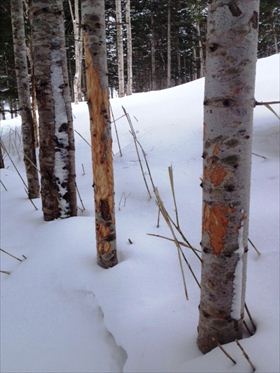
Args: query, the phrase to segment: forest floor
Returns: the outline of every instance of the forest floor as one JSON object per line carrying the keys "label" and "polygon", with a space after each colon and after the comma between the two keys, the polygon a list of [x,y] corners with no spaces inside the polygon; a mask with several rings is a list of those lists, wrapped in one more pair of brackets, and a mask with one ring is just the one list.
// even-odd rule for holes
{"label": "forest floor", "polygon": [[[201,354],[196,345],[198,317],[199,289],[188,268],[184,267],[189,297],[186,301],[176,248],[173,243],[147,234],[151,233],[171,237],[171,233],[162,218],[157,229],[157,208],[154,198],[148,198],[126,117],[116,121],[122,150],[120,157],[113,126],[116,218],[119,265],[109,270],[100,269],[96,264],[91,159],[91,148],[84,140],[90,141],[88,112],[86,102],[73,106],[76,147],[76,163],[77,183],[85,210],[79,200],[79,217],[44,223],[39,199],[35,200],[36,211],[27,198],[22,183],[9,159],[5,157],[6,168],[1,171],[1,179],[7,190],[1,184],[1,248],[23,260],[19,261],[1,252],[1,270],[11,274],[1,274],[1,373],[27,373],[157,372],[251,372],[252,368],[234,342],[224,347],[236,361],[236,366],[217,348],[205,355]],[[199,249],[201,226],[202,127],[203,119],[203,96],[204,78],[175,88],[112,99],[111,103],[116,120],[123,115],[122,105],[130,115],[138,138],[145,150],[154,181],[170,214],[175,217],[167,166],[173,166],[177,202],[181,228],[193,246]],[[257,326],[257,333],[241,342],[259,373],[279,373],[279,119],[263,105],[255,108],[252,165],[250,238],[261,252],[260,257],[250,245],[249,251],[246,301]],[[279,101],[279,54],[257,61],[256,101]],[[24,174],[20,138],[20,118],[1,121],[1,138],[20,171]],[[184,251],[199,279],[200,263],[187,247]],[[279,106],[275,105],[273,109],[279,113]]]}

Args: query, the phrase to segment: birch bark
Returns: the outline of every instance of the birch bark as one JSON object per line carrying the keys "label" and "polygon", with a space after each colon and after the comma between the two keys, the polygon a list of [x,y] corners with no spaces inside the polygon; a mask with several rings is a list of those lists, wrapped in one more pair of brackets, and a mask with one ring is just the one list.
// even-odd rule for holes
{"label": "birch bark", "polygon": [[82,0],[82,15],[84,30],[84,43],[86,70],[87,92],[91,129],[92,155],[94,182],[95,212],[97,254],[97,261],[99,265],[105,268],[111,267],[117,264],[116,237],[114,202],[114,181],[113,174],[112,143],[109,106],[108,87],[107,59],[106,52],[105,15],[104,0]]}
{"label": "birch bark", "polygon": [[168,11],[167,30],[167,88],[171,87],[171,7],[170,0],[168,2]]}
{"label": "birch bark", "polygon": [[27,180],[29,198],[35,198],[39,197],[39,180],[37,168],[36,151],[34,131],[34,125],[32,115],[30,97],[30,91],[27,58],[27,49],[26,45],[23,8],[23,4],[21,0],[11,0],[11,14],[12,24],[13,40],[15,64],[20,111],[22,120],[22,134],[24,158]]}
{"label": "birch bark", "polygon": [[58,218],[65,218],[76,215],[77,211],[76,200],[75,178],[74,141],[70,94],[69,89],[66,56],[64,34],[64,20],[62,0],[33,0],[30,11],[32,24],[32,42],[34,65],[34,71],[36,83],[36,93],[39,115],[40,155],[41,189],[43,213],[45,220],[52,220]]}
{"label": "birch bark", "polygon": [[242,337],[242,325],[244,314],[247,250],[251,157],[252,127],[254,100],[255,72],[257,51],[259,0],[244,1],[214,0],[209,3],[208,18],[206,70],[204,113],[204,139],[203,216],[202,241],[203,256],[198,344],[201,351],[205,353],[215,347],[218,343],[223,344]]}
{"label": "birch bark", "polygon": [[125,94],[124,73],[124,64],[123,43],[122,15],[121,4],[121,0],[116,0],[115,5],[116,3],[116,18],[117,40],[117,45],[118,67],[118,74],[119,90],[118,95],[119,93],[119,97],[123,97]]}

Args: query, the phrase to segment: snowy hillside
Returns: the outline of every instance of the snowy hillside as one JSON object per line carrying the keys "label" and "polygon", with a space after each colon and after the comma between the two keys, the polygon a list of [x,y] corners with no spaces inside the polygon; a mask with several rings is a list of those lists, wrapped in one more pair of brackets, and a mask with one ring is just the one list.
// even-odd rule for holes
{"label": "snowy hillside", "polygon": [[[21,262],[1,252],[1,270],[8,271],[11,275],[1,274],[1,372],[50,373],[130,372],[251,372],[250,366],[234,342],[224,347],[238,363],[233,365],[218,348],[203,356],[196,346],[198,315],[199,289],[187,267],[185,272],[189,296],[189,302],[185,298],[176,249],[172,242],[147,235],[151,233],[171,237],[170,231],[162,219],[157,229],[157,208],[153,199],[148,198],[128,124],[124,117],[116,121],[123,155],[120,157],[113,126],[114,150],[115,194],[119,265],[106,271],[96,265],[91,158],[91,149],[82,137],[90,141],[87,104],[72,105],[76,132],[76,163],[77,183],[85,209],[80,205],[79,217],[45,223],[43,219],[39,200],[34,200],[37,212],[26,197],[23,185],[9,159],[5,158],[6,169],[1,170],[1,179],[7,190],[1,184],[1,248],[21,258],[23,254],[28,258]],[[199,249],[201,225],[202,126],[203,118],[203,95],[204,79],[200,80],[166,90],[139,94],[111,101],[115,119],[122,117],[122,104],[130,115],[139,140],[145,150],[154,180],[170,213],[174,213],[167,166],[173,165],[177,201],[182,230],[193,245]],[[255,108],[251,199],[250,238],[261,252],[261,257],[250,247],[248,262],[248,272],[246,301],[257,326],[257,334],[241,341],[258,372],[279,372],[279,128],[279,121],[266,107],[260,106]],[[256,101],[279,100],[279,54],[257,61]],[[18,134],[21,119],[1,121],[1,138],[20,170],[24,173]],[[186,247],[185,252],[196,275],[200,277],[200,262]],[[273,105],[274,109],[279,112],[279,106]]]}

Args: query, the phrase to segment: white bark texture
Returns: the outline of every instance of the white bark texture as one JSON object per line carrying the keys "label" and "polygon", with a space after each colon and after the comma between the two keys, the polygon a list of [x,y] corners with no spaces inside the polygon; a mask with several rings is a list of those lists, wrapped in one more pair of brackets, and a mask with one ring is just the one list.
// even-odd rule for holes
{"label": "white bark texture", "polygon": [[36,83],[36,92],[39,115],[40,153],[41,189],[43,211],[45,220],[52,220],[58,218],[65,218],[76,215],[77,211],[76,201],[74,145],[74,140],[70,93],[69,89],[64,34],[64,18],[62,0],[33,0],[31,8],[32,34],[32,42],[34,65],[34,71]]}
{"label": "white bark texture", "polygon": [[127,84],[126,91],[127,95],[131,95],[132,94],[133,80],[132,57],[132,40],[131,19],[131,15],[130,0],[126,0],[126,18],[127,38]]}
{"label": "white bark texture", "polygon": [[27,50],[25,37],[25,33],[23,9],[23,5],[22,0],[11,0],[11,12],[13,37],[14,53],[17,84],[19,102],[22,121],[22,133],[24,157],[28,188],[28,192],[29,198],[35,198],[39,197],[40,190],[39,187],[39,181],[35,148],[34,122],[32,116],[30,97],[30,91],[27,58]]}
{"label": "white bark texture", "polygon": [[255,72],[257,51],[259,0],[242,1],[222,0],[214,0],[209,3],[207,38],[206,76],[204,110],[204,139],[203,216],[202,242],[203,256],[198,344],[201,352],[207,352],[216,346],[218,342],[223,344],[242,337],[246,276],[250,180],[252,131],[254,100]]}
{"label": "white bark texture", "polygon": [[82,15],[84,30],[84,43],[86,70],[87,90],[87,94],[90,118],[92,150],[92,156],[94,183],[95,214],[97,256],[97,261],[99,265],[105,268],[111,267],[117,264],[116,237],[114,201],[114,187],[111,130],[108,90],[108,78],[106,48],[105,17],[104,0],[82,0]]}
{"label": "white bark texture", "polygon": [[119,97],[123,97],[125,94],[124,72],[124,62],[123,41],[123,30],[122,17],[121,0],[117,0],[115,1],[116,7],[116,18],[117,40],[117,45],[118,67],[118,76],[119,88],[118,93]]}

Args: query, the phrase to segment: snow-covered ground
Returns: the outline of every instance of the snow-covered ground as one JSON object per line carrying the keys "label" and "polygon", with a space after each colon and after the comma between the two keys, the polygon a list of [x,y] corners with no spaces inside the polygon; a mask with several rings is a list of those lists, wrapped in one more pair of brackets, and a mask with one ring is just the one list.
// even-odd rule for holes
{"label": "snow-covered ground", "polygon": [[[6,168],[1,171],[1,179],[8,191],[1,186],[1,248],[21,258],[23,254],[28,258],[21,263],[1,252],[1,270],[10,271],[10,275],[1,274],[1,372],[49,373],[56,372],[79,373],[102,372],[252,372],[250,366],[234,342],[224,347],[238,363],[234,365],[218,348],[203,356],[196,346],[198,316],[199,288],[186,267],[185,272],[190,301],[185,299],[176,249],[172,242],[146,235],[150,233],[172,236],[162,219],[157,229],[157,208],[154,201],[148,198],[126,118],[117,121],[123,156],[119,155],[116,140],[114,146],[117,229],[119,265],[109,270],[100,269],[96,264],[91,161],[91,148],[79,135],[90,141],[87,103],[73,105],[76,134],[76,160],[77,182],[86,211],[79,210],[79,217],[49,222],[43,221],[39,199],[35,201],[37,212],[26,197],[23,185],[9,160],[5,158]],[[170,89],[140,94],[111,100],[115,118],[121,117],[124,106],[131,116],[138,138],[145,149],[154,180],[170,213],[174,213],[167,167],[173,165],[177,200],[182,230],[194,246],[199,248],[201,224],[201,189],[199,185],[202,172],[202,141],[203,91],[204,79]],[[262,253],[260,258],[252,248],[249,252],[247,292],[246,301],[257,325],[256,335],[241,341],[258,372],[279,373],[279,121],[266,107],[255,108],[250,229],[250,238]],[[258,61],[256,95],[258,101],[279,100],[279,54]],[[20,118],[1,122],[2,139],[21,171],[23,167],[18,135],[13,131],[19,130]],[[188,249],[184,249],[198,278],[201,264]],[[279,113],[279,105],[273,108]]]}

